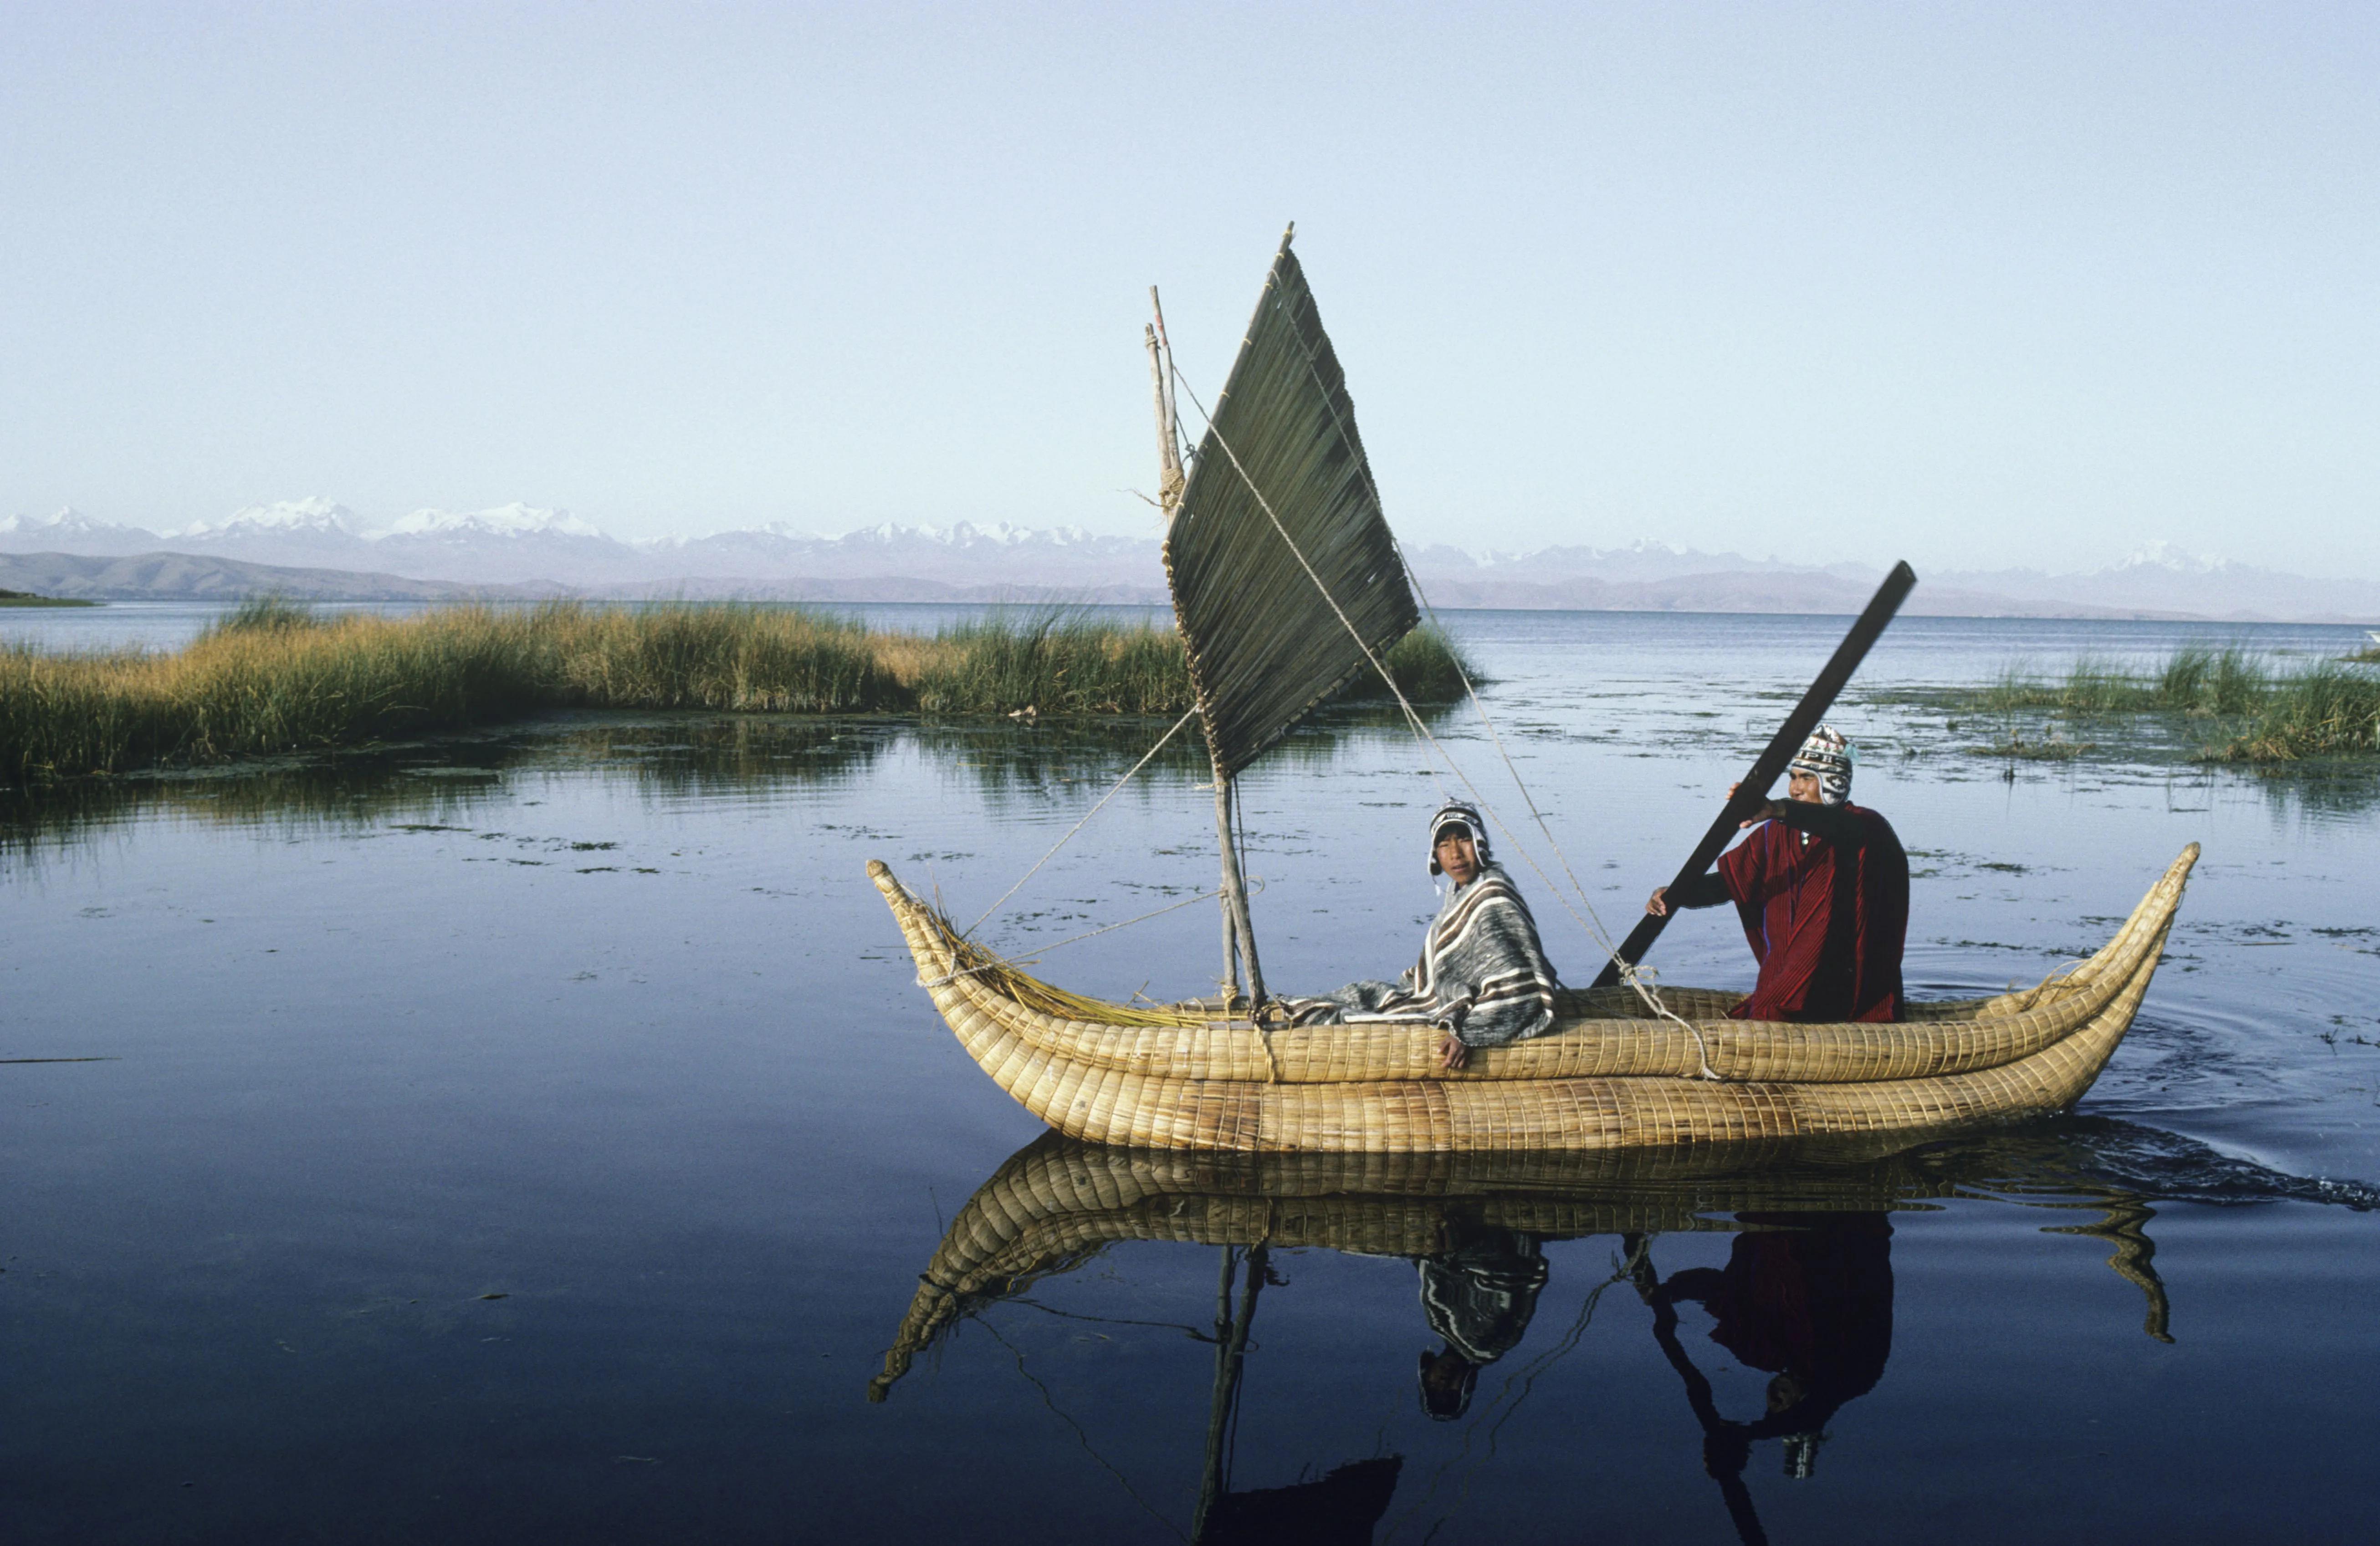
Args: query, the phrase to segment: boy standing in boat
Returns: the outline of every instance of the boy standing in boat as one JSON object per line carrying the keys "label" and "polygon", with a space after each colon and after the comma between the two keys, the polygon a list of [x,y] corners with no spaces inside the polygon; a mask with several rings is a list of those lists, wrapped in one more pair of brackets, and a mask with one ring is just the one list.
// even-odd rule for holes
{"label": "boy standing in boat", "polygon": [[1498,1045],[1553,1030],[1556,976],[1544,953],[1534,921],[1517,889],[1489,854],[1488,835],[1475,809],[1449,803],[1432,817],[1430,872],[1450,883],[1417,963],[1394,983],[1362,981],[1321,997],[1282,1000],[1292,1025],[1337,1024],[1351,1020],[1429,1021],[1442,1027],[1439,1061],[1447,1069],[1462,1069],[1472,1048]]}
{"label": "boy standing in boat", "polygon": [[1742,823],[1754,835],[1718,859],[1717,869],[1671,895],[1667,888],[1654,890],[1645,909],[1653,914],[1734,902],[1760,971],[1753,993],[1730,1013],[1737,1019],[1779,1021],[1895,1021],[1902,1019],[1902,960],[1909,905],[1907,857],[1891,826],[1879,813],[1850,803],[1852,750],[1839,732],[1820,725],[1789,765],[1788,799],[1769,801]]}

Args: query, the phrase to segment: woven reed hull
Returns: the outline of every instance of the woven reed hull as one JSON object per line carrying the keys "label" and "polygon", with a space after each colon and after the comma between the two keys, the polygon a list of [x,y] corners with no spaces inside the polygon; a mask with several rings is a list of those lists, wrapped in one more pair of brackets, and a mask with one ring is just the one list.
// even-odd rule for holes
{"label": "woven reed hull", "polygon": [[[1445,1075],[1436,1066],[1437,1033],[1426,1026],[1381,1021],[1263,1032],[1225,1022],[1211,1007],[1182,1006],[1174,1012],[1074,1000],[1091,1019],[1053,1012],[1047,1007],[1065,996],[1045,989],[1023,1002],[1014,990],[1029,979],[961,974],[951,983],[969,1003],[1034,1048],[1068,1062],[1161,1079],[1236,1079],[1269,1083],[1337,1083],[1390,1080],[1484,1081],[1694,1074],[1703,1050],[1721,1077],[1740,1081],[1864,1082],[1976,1071],[2026,1057],[2071,1034],[2122,990],[2154,931],[2163,924],[2197,851],[2184,853],[2104,948],[2036,988],[1984,999],[1915,1006],[1900,1024],[1795,1024],[1735,1021],[1726,1016],[1740,996],[1706,989],[1665,988],[1664,1003],[1696,1029],[1656,1018],[1629,989],[1565,990],[1556,1005],[1563,1027],[1558,1033],[1476,1053],[1462,1074]],[[937,962],[929,978],[951,974],[948,926],[929,908],[922,911],[885,869],[875,871],[887,897],[929,936],[919,960]]]}
{"label": "woven reed hull", "polygon": [[[947,924],[875,862],[869,867],[903,929],[939,1011],[988,1075],[1038,1117],[1069,1137],[1123,1147],[1242,1152],[1411,1153],[1645,1148],[1929,1131],[2021,1119],[2061,1109],[2082,1094],[2120,1040],[2147,989],[2198,849],[2190,845],[2107,947],[2065,978],[2026,993],[1961,1006],[1963,1017],[1900,1026],[1776,1027],[1732,1022],[1708,1028],[1758,1064],[1760,1035],[1792,1036],[1824,1068],[1816,1078],[1692,1080],[1663,1071],[1551,1077],[1446,1076],[1432,1069],[1341,1078],[1172,1077],[1075,1055],[1065,1037],[1127,1033],[1147,1042],[1220,1033],[1211,1027],[1104,1025],[1044,1014],[959,967]],[[1655,1048],[1643,1020],[1585,1021],[1542,1041]],[[1957,1071],[1877,1079],[1827,1078],[1846,1057],[1922,1068],[1951,1061]],[[1327,1028],[1320,1035],[1411,1041],[1430,1036],[1425,1027]],[[1566,1051],[1556,1056],[1612,1061],[1612,1053]],[[1236,1069],[1245,1058],[1228,1046],[1220,1060]],[[1976,1067],[1985,1045],[2001,1060]],[[1259,1051],[1263,1035],[1237,1033]],[[1689,1039],[1674,1027],[1656,1034]]]}

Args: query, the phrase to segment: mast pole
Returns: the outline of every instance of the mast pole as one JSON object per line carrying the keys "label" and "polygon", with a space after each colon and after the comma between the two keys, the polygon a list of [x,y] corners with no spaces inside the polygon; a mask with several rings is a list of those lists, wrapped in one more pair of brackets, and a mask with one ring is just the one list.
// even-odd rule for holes
{"label": "mast pole", "polygon": [[1236,913],[1232,902],[1232,888],[1230,879],[1232,856],[1227,849],[1222,861],[1223,880],[1220,916],[1220,938],[1222,956],[1222,971],[1220,981],[1224,1015],[1228,1018],[1234,1002],[1242,996],[1242,980],[1238,966],[1239,940]]}
{"label": "mast pole", "polygon": [[[1241,965],[1245,961],[1247,997],[1252,1008],[1262,1005],[1264,991],[1249,919],[1245,883],[1232,822],[1232,780],[1219,762],[1214,765],[1217,824],[1220,854],[1222,987],[1226,1014],[1242,991]],[[1160,506],[1169,525],[1179,505],[1186,481],[1181,454],[1170,351],[1158,288],[1150,286],[1153,320],[1144,330],[1151,365],[1160,464]]]}
{"label": "mast pole", "polygon": [[1170,342],[1166,333],[1158,287],[1150,286],[1153,322],[1146,329],[1154,378],[1160,464],[1160,505],[1169,522],[1178,505],[1186,481],[1181,455],[1178,419],[1173,391]]}
{"label": "mast pole", "polygon": [[1227,991],[1237,992],[1238,975],[1229,946],[1236,940],[1238,959],[1245,963],[1251,1011],[1261,1007],[1266,997],[1250,922],[1245,881],[1232,820],[1232,781],[1217,764],[1216,768],[1216,807],[1220,855],[1225,920]]}

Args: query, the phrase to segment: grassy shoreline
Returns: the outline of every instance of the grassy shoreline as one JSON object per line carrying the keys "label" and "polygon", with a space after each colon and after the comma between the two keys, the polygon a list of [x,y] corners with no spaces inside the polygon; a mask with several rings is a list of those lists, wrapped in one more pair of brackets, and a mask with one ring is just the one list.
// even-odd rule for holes
{"label": "grassy shoreline", "polygon": [[2045,677],[2013,666],[1982,687],[1921,695],[1925,702],[1954,711],[2009,722],[2007,744],[1977,749],[1979,753],[2029,759],[2067,760],[2093,748],[2090,743],[2063,740],[2024,742],[2014,729],[2014,718],[2022,712],[2047,710],[2073,728],[2120,716],[2158,715],[2199,731],[2198,760],[2274,767],[2320,758],[2360,758],[2380,755],[2380,673],[2356,669],[2365,655],[2313,661],[2279,670],[2241,647],[2190,645],[2178,649],[2154,671],[2127,670],[2092,656],[2076,658],[2063,677]]}
{"label": "grassy shoreline", "polygon": [[[557,602],[522,610],[456,605],[403,620],[358,614],[328,621],[292,602],[252,600],[176,654],[54,655],[25,647],[0,648],[0,787],[272,754],[339,749],[568,707],[1037,717],[1180,716],[1194,701],[1179,636],[1151,624],[1120,624],[1057,610],[988,618],[929,634],[880,632],[824,612],[740,603],[670,603],[628,609]],[[1415,701],[1446,701],[1461,694],[1457,651],[1442,634],[1421,629],[1390,651],[1385,663]]]}

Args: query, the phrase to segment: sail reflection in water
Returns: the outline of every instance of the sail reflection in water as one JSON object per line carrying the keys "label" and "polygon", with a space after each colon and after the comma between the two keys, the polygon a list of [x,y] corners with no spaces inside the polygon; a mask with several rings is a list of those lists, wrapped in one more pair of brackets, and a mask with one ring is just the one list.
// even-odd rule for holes
{"label": "sail reflection in water", "polygon": [[[965,1319],[990,1317],[1044,1280],[1077,1270],[1120,1241],[1169,1242],[1221,1249],[1211,1330],[1194,1333],[1215,1347],[1207,1434],[1189,1538],[1202,1542],[1367,1541],[1394,1500],[1403,1462],[1394,1454],[1355,1459],[1287,1487],[1234,1491],[1229,1483],[1243,1380],[1260,1296],[1280,1278],[1274,1251],[1319,1249],[1413,1262],[1419,1286],[1420,1405],[1436,1419],[1479,1422],[1469,1399],[1481,1371],[1528,1352],[1527,1379],[1579,1342],[1612,1291],[1649,1310],[1649,1332],[1703,1433],[1702,1461],[1741,1540],[1767,1539],[1743,1478],[1757,1447],[1774,1442],[1784,1476],[1810,1478],[1833,1426],[1885,1377],[1891,1357],[1895,1299],[1891,1214],[1936,1211],[1952,1200],[1998,1202],[2069,1215],[2044,1230],[2104,1241],[2108,1267],[2143,1295],[2145,1334],[2168,1342],[2170,1310],[2146,1229],[2160,1202],[2322,1202],[2366,1209],[2380,1200],[2368,1187],[2301,1179],[2224,1157],[2191,1141],[2118,1120],[2072,1118],[1898,1153],[1735,1152],[1711,1145],[1672,1153],[1243,1155],[1105,1148],[1047,1134],[1014,1155],[961,1209],[928,1265],[868,1399],[881,1403],[919,1357]],[[1611,1236],[1613,1263],[1568,1329],[1526,1346],[1548,1273],[1547,1244]],[[1660,1271],[1663,1236],[1730,1234],[1725,1264]],[[1769,1376],[1760,1406],[1731,1412],[1705,1370],[1729,1360]],[[1687,1306],[1711,1322],[1706,1339],[1681,1322]],[[1604,1335],[1629,1335],[1606,1310]]]}

